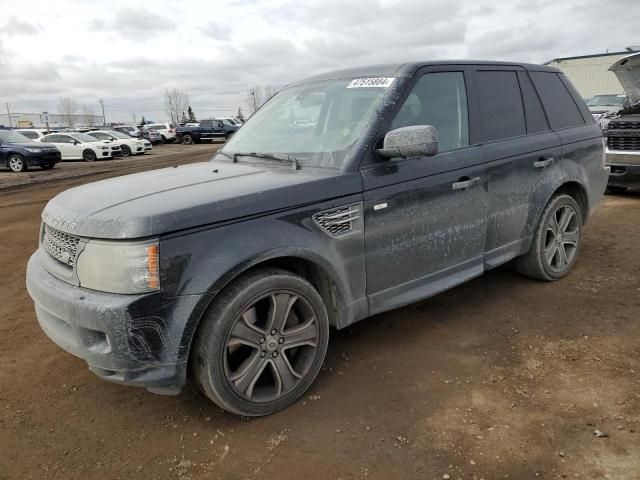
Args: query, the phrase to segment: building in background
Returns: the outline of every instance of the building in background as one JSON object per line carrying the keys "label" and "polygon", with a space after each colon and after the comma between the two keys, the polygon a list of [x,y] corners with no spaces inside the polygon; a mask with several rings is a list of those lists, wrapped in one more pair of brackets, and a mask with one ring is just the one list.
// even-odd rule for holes
{"label": "building in background", "polygon": [[[65,128],[69,126],[69,119],[74,127],[84,127],[102,125],[103,119],[101,115],[95,115],[73,114],[68,117],[63,115],[49,113],[49,128]],[[36,113],[27,113],[11,112],[11,122],[9,122],[7,113],[0,112],[0,125],[7,127],[11,124],[15,128],[45,128],[46,124],[45,115]]]}
{"label": "building in background", "polygon": [[559,58],[553,59],[545,64],[559,69],[564,72],[575,86],[583,98],[587,99],[600,94],[624,94],[624,91],[615,74],[608,70],[611,65],[618,60],[632,53],[640,51],[640,47],[627,47],[625,51],[569,57]]}

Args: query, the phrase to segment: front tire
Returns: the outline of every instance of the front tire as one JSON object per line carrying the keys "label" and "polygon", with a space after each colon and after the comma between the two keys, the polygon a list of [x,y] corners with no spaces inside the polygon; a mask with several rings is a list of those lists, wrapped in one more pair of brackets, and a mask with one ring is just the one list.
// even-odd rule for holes
{"label": "front tire", "polygon": [[161,144],[166,144],[167,142],[167,140],[165,136],[163,135],[161,135]]}
{"label": "front tire", "polygon": [[131,148],[126,145],[121,145],[121,149],[123,157],[127,157],[131,155]]}
{"label": "front tire", "polygon": [[190,145],[194,143],[193,137],[191,135],[185,134],[187,135],[183,135],[182,139],[182,143],[186,145]]}
{"label": "front tire", "polygon": [[557,194],[551,198],[544,210],[534,233],[532,246],[528,253],[516,259],[515,264],[516,270],[520,273],[531,278],[548,281],[554,281],[566,276],[573,267],[577,259],[580,247],[581,236],[583,221],[582,212],[578,204],[571,196],[564,194]]}
{"label": "front tire", "polygon": [[8,159],[8,165],[11,171],[16,172],[23,172],[27,170],[27,166],[26,162],[22,156],[18,154],[11,154]]}
{"label": "front tire", "polygon": [[192,359],[195,379],[202,391],[223,409],[239,415],[260,416],[273,413],[291,405],[307,390],[320,371],[327,349],[329,334],[329,325],[325,305],[317,290],[306,280],[287,271],[276,269],[265,269],[256,271],[240,278],[223,291],[208,310],[196,336]]}
{"label": "front tire", "polygon": [[82,159],[87,162],[92,162],[96,160],[97,159],[97,155],[96,154],[93,150],[88,149],[83,152]]}

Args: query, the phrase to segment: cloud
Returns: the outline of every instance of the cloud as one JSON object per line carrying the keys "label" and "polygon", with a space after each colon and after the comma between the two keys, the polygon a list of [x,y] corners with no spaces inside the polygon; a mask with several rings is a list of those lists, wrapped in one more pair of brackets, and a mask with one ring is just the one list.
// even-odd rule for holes
{"label": "cloud", "polygon": [[0,27],[0,33],[8,35],[35,35],[39,33],[42,29],[40,25],[27,22],[28,21],[23,21],[14,15],[10,15],[8,19],[6,24]]}
{"label": "cloud", "polygon": [[92,19],[89,24],[90,31],[107,32],[112,32],[124,37],[136,40],[142,42],[161,33],[175,30],[177,27],[176,23],[170,19],[142,8],[122,7],[115,14],[111,19],[97,18]]}
{"label": "cloud", "polygon": [[46,2],[27,12],[20,3],[5,1],[0,29],[0,103],[9,102],[19,108],[54,111],[59,96],[72,97],[80,104],[104,98],[108,118],[130,120],[132,114],[164,121],[163,93],[166,88],[179,88],[188,92],[198,117],[212,116],[219,110],[235,111],[243,103],[246,90],[253,85],[284,85],[321,72],[360,65],[447,58],[499,59],[540,62],[563,56],[598,53],[639,43],[636,21],[640,7],[637,0],[617,0],[618,14],[612,15],[608,0],[503,0],[255,0],[228,0],[222,8],[213,8],[211,1],[199,0],[178,3],[174,0],[155,0],[153,8],[119,0],[98,3],[105,8],[87,8],[77,0]]}

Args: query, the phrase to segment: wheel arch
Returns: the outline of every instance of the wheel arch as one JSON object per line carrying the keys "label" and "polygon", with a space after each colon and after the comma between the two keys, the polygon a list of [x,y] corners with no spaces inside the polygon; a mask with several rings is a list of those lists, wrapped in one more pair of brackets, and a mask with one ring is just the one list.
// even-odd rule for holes
{"label": "wheel arch", "polygon": [[189,326],[185,329],[181,344],[186,347],[183,352],[184,357],[187,361],[187,370],[191,369],[190,362],[193,350],[193,345],[203,320],[208,311],[222,292],[236,280],[254,271],[266,268],[279,268],[300,276],[310,282],[321,296],[326,307],[330,326],[339,327],[346,324],[347,302],[345,288],[337,278],[337,273],[325,260],[311,252],[273,251],[250,260],[239,265],[228,271],[215,281],[211,287],[210,294],[203,297],[204,304],[197,309],[199,313],[196,318],[192,318]]}
{"label": "wheel arch", "polygon": [[550,198],[559,193],[563,193],[572,197],[580,207],[582,215],[582,225],[586,224],[589,214],[590,208],[588,196],[585,187],[579,181],[572,180],[564,183],[558,188],[554,192]]}

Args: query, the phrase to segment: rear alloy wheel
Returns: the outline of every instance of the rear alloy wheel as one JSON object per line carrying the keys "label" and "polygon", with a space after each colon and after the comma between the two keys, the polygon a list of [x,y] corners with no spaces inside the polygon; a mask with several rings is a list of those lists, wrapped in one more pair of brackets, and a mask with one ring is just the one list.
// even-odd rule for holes
{"label": "rear alloy wheel", "polygon": [[123,144],[121,147],[122,155],[125,157],[127,157],[131,155],[131,150],[128,146]]}
{"label": "rear alloy wheel", "polygon": [[182,139],[182,143],[186,145],[190,145],[193,144],[193,138],[191,135],[185,134],[187,135],[183,135]]}
{"label": "rear alloy wheel", "polygon": [[193,359],[196,380],[205,394],[224,409],[233,413],[249,416],[260,416],[276,412],[295,402],[307,389],[318,374],[325,356],[328,342],[329,328],[326,310],[321,297],[312,285],[304,279],[283,270],[270,269],[258,271],[243,277],[223,292],[210,309],[197,336]]}
{"label": "rear alloy wheel", "polygon": [[22,172],[27,170],[27,166],[26,162],[23,157],[17,154],[13,154],[9,156],[8,163],[10,170],[14,172]]}
{"label": "rear alloy wheel", "polygon": [[583,223],[581,209],[571,196],[564,194],[560,194],[553,197],[546,206],[534,234],[533,243],[529,252],[516,260],[515,265],[517,270],[524,275],[541,280],[552,281],[557,280],[567,275],[575,263],[578,255],[581,237],[581,229]]}
{"label": "rear alloy wheel", "polygon": [[97,155],[96,154],[93,150],[88,149],[83,152],[83,160],[87,162],[92,162],[96,160],[97,159]]}

